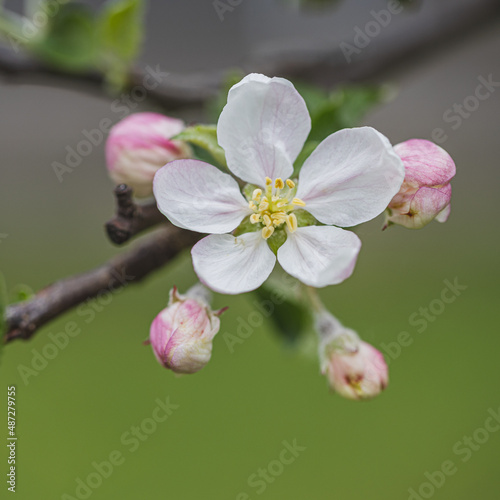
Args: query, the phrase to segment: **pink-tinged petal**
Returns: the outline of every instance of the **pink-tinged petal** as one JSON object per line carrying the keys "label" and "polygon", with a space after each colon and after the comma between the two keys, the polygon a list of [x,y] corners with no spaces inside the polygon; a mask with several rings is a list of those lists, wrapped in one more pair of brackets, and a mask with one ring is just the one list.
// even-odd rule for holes
{"label": "pink-tinged petal", "polygon": [[174,160],[163,167],[155,174],[153,189],[159,210],[175,225],[194,231],[205,233],[223,233],[228,232],[236,228],[245,216],[252,212],[248,207],[248,203],[241,194],[237,182],[229,175],[222,172],[212,165],[196,160]]}
{"label": "pink-tinged petal", "polygon": [[404,178],[404,169],[402,161],[394,151],[387,138],[371,127],[364,127],[341,130],[329,136],[320,144],[303,165],[299,177],[297,196],[306,203],[306,210],[316,217],[320,222],[345,227],[353,226],[372,219],[384,211],[394,195],[398,192]]}
{"label": "pink-tinged petal", "polygon": [[449,205],[451,197],[451,185],[448,184],[439,189],[435,188],[423,187],[418,190],[411,202],[409,212],[403,213],[393,212],[388,219],[392,222],[406,227],[412,229],[420,229],[430,222]]}
{"label": "pink-tinged petal", "polygon": [[286,242],[278,249],[278,261],[286,272],[308,285],[316,287],[324,287],[342,282],[352,274],[361,246],[361,241],[353,232],[330,226],[310,226],[298,228],[294,233],[288,233]]}
{"label": "pink-tinged petal", "polygon": [[311,127],[310,117],[304,100],[289,81],[281,78],[269,78],[262,75],[250,74],[230,90],[227,103],[222,112],[218,121],[217,132],[219,144],[224,148],[229,168],[238,177],[250,183],[263,185],[266,176],[272,179],[280,177],[284,179],[293,173],[293,163],[301,150],[308,135]]}
{"label": "pink-tinged petal", "polygon": [[442,223],[446,222],[448,219],[451,212],[451,204],[448,204],[435,218],[436,221]]}
{"label": "pink-tinged petal", "polygon": [[207,236],[200,241],[192,248],[193,266],[201,282],[216,292],[227,294],[237,294],[247,292],[256,289],[267,279],[275,265],[276,258],[259,232],[246,233],[236,237],[228,234]]}
{"label": "pink-tinged petal", "polygon": [[220,321],[217,315],[205,304],[198,300],[180,296],[173,290],[171,294],[171,299],[168,307],[161,311],[153,321],[150,331],[150,341],[154,354],[161,364],[177,373],[195,373],[207,364],[211,356],[213,338],[220,328]]}
{"label": "pink-tinged petal", "polygon": [[185,124],[180,120],[154,113],[135,113],[117,123],[111,130],[106,142],[106,158],[109,174],[113,181],[118,184],[125,183],[134,189],[134,196],[143,197],[151,196],[153,179],[157,170],[168,162],[178,159],[189,158],[192,154],[191,148],[184,142],[170,139],[171,137],[181,132]]}
{"label": "pink-tinged petal", "polygon": [[330,354],[328,363],[325,369],[331,388],[345,398],[356,400],[373,398],[386,388],[389,381],[388,368],[383,356],[379,351],[369,344],[361,341],[357,352],[341,352],[333,350]]}
{"label": "pink-tinged petal", "polygon": [[412,184],[418,186],[439,186],[448,183],[455,176],[456,170],[455,163],[449,154],[439,146],[429,141],[420,139],[412,139],[396,145],[394,149],[401,158],[405,167],[405,183]]}

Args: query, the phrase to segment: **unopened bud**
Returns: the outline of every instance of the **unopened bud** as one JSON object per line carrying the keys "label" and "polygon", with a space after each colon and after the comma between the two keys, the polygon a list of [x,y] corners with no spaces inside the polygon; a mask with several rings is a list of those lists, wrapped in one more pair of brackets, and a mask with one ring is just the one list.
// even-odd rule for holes
{"label": "unopened bud", "polygon": [[212,346],[212,340],[219,330],[220,326],[219,315],[221,311],[216,312],[212,311],[198,288],[192,289],[193,293],[188,292],[185,296],[179,294],[175,288],[170,293],[169,305],[157,315],[152,323],[150,331],[150,340],[155,356],[162,365],[178,374],[195,373],[205,366],[211,358]]}
{"label": "unopened bud", "polygon": [[450,203],[452,190],[450,183],[456,172],[456,167],[450,155],[443,149],[430,141],[418,139],[412,139],[394,146],[394,150],[401,158],[405,167],[405,178],[399,192],[392,199],[387,210],[386,225],[397,224],[413,229],[419,229],[435,219],[440,222],[445,222],[450,212]]}
{"label": "unopened bud", "polygon": [[155,113],[145,112],[130,115],[121,121],[112,128],[106,143],[106,158],[109,175],[116,184],[127,184],[134,190],[134,194],[138,197],[147,197],[152,195],[152,185],[154,176],[157,170],[169,162],[178,159],[189,158],[192,153],[190,148],[185,142],[171,139],[185,128],[184,121]]}
{"label": "unopened bud", "polygon": [[388,384],[388,369],[382,354],[371,345],[360,340],[356,332],[343,326],[340,322],[327,311],[322,311],[316,315],[316,328],[320,337],[319,352],[322,373],[327,376],[331,388],[343,397],[356,400],[372,398],[380,393]]}

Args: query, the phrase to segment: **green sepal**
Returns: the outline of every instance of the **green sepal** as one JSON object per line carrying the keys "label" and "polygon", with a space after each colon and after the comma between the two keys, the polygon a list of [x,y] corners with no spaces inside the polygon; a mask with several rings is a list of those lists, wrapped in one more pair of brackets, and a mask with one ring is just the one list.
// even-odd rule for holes
{"label": "green sepal", "polygon": [[302,227],[314,225],[324,225],[318,221],[314,216],[305,210],[303,209],[299,209],[292,212],[296,215],[298,227]]}
{"label": "green sepal", "polygon": [[285,242],[287,238],[286,231],[281,227],[276,229],[272,235],[267,240],[269,247],[276,256],[278,251],[278,250]]}
{"label": "green sepal", "polygon": [[240,224],[233,232],[233,235],[236,237],[241,235],[241,234],[260,231],[262,228],[261,224],[252,224],[249,217],[246,217]]}

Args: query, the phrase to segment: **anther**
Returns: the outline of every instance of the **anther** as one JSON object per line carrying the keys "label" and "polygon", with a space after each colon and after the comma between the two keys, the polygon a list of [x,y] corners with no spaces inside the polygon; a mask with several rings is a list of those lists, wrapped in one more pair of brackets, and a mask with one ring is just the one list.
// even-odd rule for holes
{"label": "anther", "polygon": [[260,199],[262,195],[262,190],[260,189],[255,189],[253,192],[252,196],[252,200],[257,201],[257,203]]}
{"label": "anther", "polygon": [[277,189],[281,189],[284,188],[284,183],[282,179],[281,178],[277,178],[275,181],[275,186]]}
{"label": "anther", "polygon": [[292,201],[293,204],[299,206],[303,207],[306,206],[306,203],[300,199],[298,198],[294,198]]}
{"label": "anther", "polygon": [[294,232],[296,231],[298,226],[297,221],[295,214],[291,213],[293,214],[288,215],[286,219],[286,223],[288,228],[290,232]]}
{"label": "anther", "polygon": [[295,187],[295,183],[290,179],[287,179],[286,182],[287,186],[291,189]]}
{"label": "anther", "polygon": [[259,207],[259,211],[264,211],[268,209],[269,208],[269,204],[267,198],[264,197],[262,201],[260,202]]}
{"label": "anther", "polygon": [[268,239],[274,232],[274,227],[272,226],[267,226],[262,229],[262,236],[264,239]]}
{"label": "anther", "polygon": [[252,214],[250,217],[250,221],[252,224],[256,224],[256,223],[260,222],[261,217],[260,214]]}

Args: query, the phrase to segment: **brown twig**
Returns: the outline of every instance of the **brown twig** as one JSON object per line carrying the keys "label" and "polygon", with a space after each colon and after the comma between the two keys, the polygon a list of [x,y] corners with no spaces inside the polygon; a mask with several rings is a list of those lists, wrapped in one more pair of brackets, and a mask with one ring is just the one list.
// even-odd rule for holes
{"label": "brown twig", "polygon": [[117,213],[115,217],[106,223],[106,231],[110,240],[115,244],[120,245],[128,241],[133,237],[143,231],[163,222],[167,222],[166,218],[157,208],[156,203],[152,203],[141,205],[136,204],[133,199],[133,192],[131,188],[124,184],[116,186],[114,193],[117,201]]}
{"label": "brown twig", "polygon": [[192,246],[202,235],[168,225],[157,233],[146,238],[134,248],[113,258],[101,266],[88,272],[63,279],[41,290],[31,300],[7,306],[6,315],[7,328],[4,339],[5,343],[18,339],[28,339],[42,326],[46,323],[87,300],[122,287],[130,283],[139,282],[151,273],[171,261],[183,250]]}
{"label": "brown twig", "polygon": [[[435,54],[437,49],[462,40],[464,36],[496,21],[500,12],[500,5],[497,0],[478,0],[460,5],[450,0],[435,3],[433,16],[440,21],[429,24],[429,18],[424,16],[410,25],[402,27],[390,36],[379,38],[352,61],[347,61],[339,45],[322,48],[318,47],[302,52],[284,50],[280,52],[260,53],[243,61],[242,68],[245,72],[257,72],[300,79],[329,87],[344,81],[356,82],[376,79],[386,72],[400,68],[417,57]],[[25,82],[66,87],[70,86],[102,96],[104,77],[101,72],[73,73],[51,67],[25,53],[17,54],[6,48],[0,47],[0,76],[8,82]],[[179,74],[172,73],[157,87],[148,92],[148,100],[168,109],[190,106],[201,107],[210,99],[215,97],[226,75],[225,71],[213,71],[185,78]],[[143,68],[135,68],[130,75],[128,88],[143,84],[146,72]],[[416,0],[413,7],[418,8]]]}

